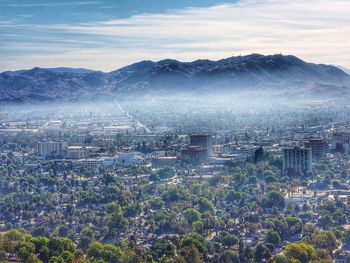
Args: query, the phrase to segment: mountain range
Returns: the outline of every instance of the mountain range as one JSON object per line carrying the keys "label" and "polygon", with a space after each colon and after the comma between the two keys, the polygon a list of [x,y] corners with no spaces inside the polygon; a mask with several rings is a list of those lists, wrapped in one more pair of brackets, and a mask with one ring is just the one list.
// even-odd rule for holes
{"label": "mountain range", "polygon": [[341,69],[337,67],[329,65],[308,63],[294,56],[277,54],[268,56],[257,54],[232,57],[216,61],[208,60],[198,60],[191,62],[184,62],[168,59],[156,62],[150,61],[142,61],[107,73],[79,68],[34,68],[29,70],[9,71],[0,73],[0,102],[9,103],[52,101],[67,101],[86,100],[94,98],[103,98],[154,95],[185,94],[220,94],[256,91],[281,96],[301,98],[336,98],[350,95],[350,76]]}

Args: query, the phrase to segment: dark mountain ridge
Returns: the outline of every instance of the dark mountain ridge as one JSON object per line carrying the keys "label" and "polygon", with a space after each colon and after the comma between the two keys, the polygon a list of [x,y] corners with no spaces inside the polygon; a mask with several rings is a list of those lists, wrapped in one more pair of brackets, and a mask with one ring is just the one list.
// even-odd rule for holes
{"label": "dark mountain ridge", "polygon": [[43,68],[34,68],[30,70],[11,71],[0,73],[0,101],[5,102],[67,101],[109,97],[140,96],[152,94],[163,95],[184,93],[199,94],[207,94],[228,93],[247,91],[261,91],[259,92],[286,94],[290,96],[300,96],[315,97],[319,96],[332,97],[341,97],[350,95],[350,76],[340,69],[334,66],[308,63],[294,56],[286,56],[279,54],[266,56],[258,54],[250,54],[252,55],[232,57],[216,61],[208,60],[198,60],[191,62],[184,62],[168,59],[156,62],[150,61],[142,61],[108,73],[86,69],[60,68],[47,69]]}

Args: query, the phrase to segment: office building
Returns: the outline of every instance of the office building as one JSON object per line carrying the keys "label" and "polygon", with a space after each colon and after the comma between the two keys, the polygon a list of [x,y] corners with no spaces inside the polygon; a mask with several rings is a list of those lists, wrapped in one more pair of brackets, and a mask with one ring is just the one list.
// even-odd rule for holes
{"label": "office building", "polygon": [[66,144],[62,142],[39,142],[37,145],[37,156],[41,158],[54,158],[62,156],[66,148]]}
{"label": "office building", "polygon": [[318,160],[323,158],[327,153],[329,149],[328,144],[323,138],[310,138],[305,144],[306,147],[312,149],[312,156],[314,160]]}
{"label": "office building", "polygon": [[298,146],[293,146],[289,147],[286,147],[282,149],[283,153],[283,170],[284,172],[288,172],[292,171],[299,174],[305,174],[311,172],[312,168],[312,152],[311,148],[302,147]]}
{"label": "office building", "polygon": [[83,159],[88,157],[89,156],[85,148],[81,146],[70,146],[67,148],[66,157],[68,159]]}
{"label": "office building", "polygon": [[202,149],[206,149],[207,156],[208,158],[212,156],[213,151],[212,136],[210,135],[191,135],[190,138],[190,146],[198,146],[204,148]]}
{"label": "office building", "polygon": [[190,146],[186,149],[182,150],[182,160],[190,162],[192,164],[197,165],[208,161],[208,156],[207,149],[204,148],[200,146]]}

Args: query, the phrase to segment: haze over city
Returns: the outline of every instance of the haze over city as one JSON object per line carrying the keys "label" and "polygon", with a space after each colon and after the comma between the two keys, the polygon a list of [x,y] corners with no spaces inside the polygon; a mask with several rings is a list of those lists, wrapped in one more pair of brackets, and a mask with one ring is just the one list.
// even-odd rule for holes
{"label": "haze over city", "polygon": [[0,0],[0,263],[314,263],[350,263],[350,257],[350,34],[350,0],[239,0],[233,1],[211,0],[51,0]]}

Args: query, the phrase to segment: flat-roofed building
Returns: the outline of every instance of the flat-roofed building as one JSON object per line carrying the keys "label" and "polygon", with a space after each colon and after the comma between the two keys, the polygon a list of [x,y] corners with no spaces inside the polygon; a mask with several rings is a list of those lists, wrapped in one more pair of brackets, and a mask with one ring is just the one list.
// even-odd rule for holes
{"label": "flat-roofed building", "polygon": [[67,148],[66,157],[68,159],[83,159],[88,157],[88,154],[85,148],[81,146],[70,146]]}
{"label": "flat-roofed building", "polygon": [[54,158],[62,156],[64,151],[66,150],[66,144],[63,142],[55,142],[49,141],[51,142],[39,142],[37,145],[37,156],[41,158],[45,158],[49,157]]}
{"label": "flat-roofed building", "polygon": [[311,148],[302,147],[298,146],[291,146],[289,147],[285,147],[282,149],[283,155],[283,171],[286,172],[293,171],[299,174],[303,174],[311,172],[312,168],[312,152]]}
{"label": "flat-roofed building", "polygon": [[156,157],[152,159],[152,166],[158,167],[167,166],[174,166],[178,160],[176,156],[162,156],[160,157]]}
{"label": "flat-roofed building", "polygon": [[332,142],[334,147],[335,147],[337,143],[343,143],[350,144],[350,130],[345,130],[347,131],[337,131],[333,132],[332,137]]}
{"label": "flat-roofed building", "polygon": [[199,146],[206,150],[207,152],[207,157],[211,157],[213,152],[212,136],[210,135],[190,135],[190,146]]}
{"label": "flat-roofed building", "polygon": [[322,138],[310,138],[305,144],[306,147],[312,149],[312,155],[313,159],[318,160],[323,158],[327,153],[329,149],[328,143]]}
{"label": "flat-roofed building", "polygon": [[187,161],[195,165],[197,165],[208,161],[208,158],[207,149],[204,148],[200,146],[190,146],[186,149],[182,150],[182,160]]}

